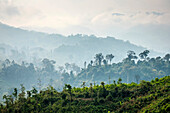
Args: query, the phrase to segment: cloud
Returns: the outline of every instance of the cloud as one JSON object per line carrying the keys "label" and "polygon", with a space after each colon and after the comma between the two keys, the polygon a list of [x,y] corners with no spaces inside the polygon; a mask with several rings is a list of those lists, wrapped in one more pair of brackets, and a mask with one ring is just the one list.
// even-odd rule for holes
{"label": "cloud", "polygon": [[[4,23],[18,27],[28,27],[42,31],[50,32],[51,31],[55,33],[62,33],[63,35],[67,35],[73,33],[73,34],[79,32],[87,34],[93,34],[103,36],[107,36],[107,35],[120,37],[121,35],[122,31],[130,29],[137,25],[140,28],[140,25],[166,25],[170,26],[170,0],[80,0],[47,0],[0,0],[0,20]],[[135,37],[131,38],[130,37],[124,40],[128,40],[133,41]],[[141,34],[145,34],[149,36],[149,33],[147,33],[148,29]],[[153,32],[159,32],[159,28]],[[140,42],[138,38],[135,43]],[[142,31],[139,28],[138,31],[139,33]],[[166,32],[170,30],[168,26],[167,30]],[[161,30],[164,26],[160,26]],[[159,37],[161,40],[161,32]],[[45,28],[42,30],[39,28]],[[119,33],[120,35],[115,35]],[[149,38],[145,40],[149,40]]]}
{"label": "cloud", "polygon": [[18,15],[20,15],[20,11],[19,11],[18,7],[14,6],[11,1],[12,0],[0,0],[0,17],[5,17],[3,18],[8,17],[10,17]]}
{"label": "cloud", "polygon": [[146,12],[147,15],[154,15],[159,16],[164,15],[164,13],[152,11],[153,12]]}
{"label": "cloud", "polygon": [[112,13],[113,16],[124,16],[126,14],[118,13]]}
{"label": "cloud", "polygon": [[20,13],[17,7],[7,7],[6,10],[6,14],[10,16],[20,15]]}

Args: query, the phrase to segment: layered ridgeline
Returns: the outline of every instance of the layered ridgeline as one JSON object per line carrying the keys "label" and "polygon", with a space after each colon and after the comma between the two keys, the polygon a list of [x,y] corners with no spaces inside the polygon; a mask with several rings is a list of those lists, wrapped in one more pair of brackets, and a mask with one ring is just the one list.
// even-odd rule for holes
{"label": "layered ridgeline", "polygon": [[170,54],[166,54],[165,56],[161,58],[160,56],[153,58],[148,57],[150,51],[146,50],[137,55],[136,55],[134,51],[128,51],[127,53],[127,57],[122,60],[121,62],[115,63],[111,61],[114,59],[114,55],[110,54],[108,54],[105,56],[101,53],[95,55],[93,60],[89,62],[84,62],[84,67],[80,73],[76,75],[73,75],[71,71],[69,74],[66,70],[62,74],[63,79],[62,79],[64,83],[68,83],[73,85],[74,86],[79,86],[84,82],[85,82],[89,85],[90,83],[94,83],[99,84],[103,81],[108,84],[113,82],[114,80],[118,80],[120,77],[124,83],[129,83],[134,82],[139,83],[140,80],[144,80],[151,81],[152,79],[159,78],[170,75],[170,63],[169,58],[170,60]]}
{"label": "layered ridgeline", "polygon": [[121,62],[113,63],[114,55],[108,54],[104,57],[102,53],[96,54],[92,60],[84,63],[84,68],[80,69],[80,67],[73,63],[66,63],[65,66],[60,66],[57,70],[55,67],[55,60],[43,59],[41,62],[42,67],[37,67],[32,63],[28,63],[22,62],[22,64],[19,64],[14,61],[11,61],[8,59],[0,63],[2,69],[0,71],[0,95],[1,97],[6,94],[12,94],[13,90],[15,87],[19,88],[20,84],[23,84],[27,90],[31,89],[33,87],[40,89],[40,90],[45,88],[49,85],[51,85],[59,91],[61,91],[65,83],[66,84],[70,84],[74,87],[80,87],[84,82],[87,86],[91,83],[100,84],[102,81],[108,84],[121,78],[123,83],[129,83],[134,82],[139,83],[140,80],[145,80],[149,81],[156,78],[159,78],[170,75],[170,54],[167,54],[163,57],[157,56],[159,57],[153,58],[149,57],[149,51],[145,50],[138,55],[136,55],[134,51],[128,51],[127,57],[124,58]]}
{"label": "layered ridgeline", "polygon": [[[88,61],[92,59],[94,55],[100,52],[104,54],[105,55],[109,53],[113,53],[115,56],[114,61],[116,62],[120,61],[125,57],[128,50],[132,50],[136,52],[137,54],[146,49],[146,48],[139,46],[134,45],[127,41],[118,40],[113,37],[97,37],[93,35],[88,36],[88,35],[77,34],[77,35],[64,36],[57,34],[50,34],[32,31],[29,31],[18,28],[16,28],[0,23],[0,56],[0,60],[10,59],[11,60],[16,60],[14,61],[20,63],[23,61],[30,62],[34,62],[34,65],[38,65],[40,61],[44,59],[45,58],[52,59],[56,61],[56,65],[63,65],[67,62],[71,63],[75,63],[79,65],[81,67],[84,61]],[[162,56],[162,54],[152,51],[151,52],[150,56],[154,57],[160,55]]]}
{"label": "layered ridgeline", "polygon": [[14,112],[21,112],[25,113],[38,112],[46,113],[55,112],[55,113],[62,112],[67,112],[84,113],[82,112],[90,113],[94,112],[99,113],[110,113],[135,112],[133,113],[140,112],[154,112],[167,113],[170,109],[170,87],[169,89],[170,83],[170,76],[167,76],[160,79],[156,78],[156,79],[149,82],[143,80],[139,84],[133,83],[129,84],[121,83],[121,79],[114,83],[105,85],[105,83],[101,81],[101,85],[90,84],[90,87],[85,87],[84,83],[82,88],[77,88],[73,87],[69,84],[65,84],[62,92],[59,92],[50,86],[45,89],[38,92],[38,90],[34,88],[29,91],[25,91],[25,87],[21,84],[21,90],[19,91],[15,88],[12,95],[5,95],[3,96],[5,104],[1,104],[0,109],[1,113]]}

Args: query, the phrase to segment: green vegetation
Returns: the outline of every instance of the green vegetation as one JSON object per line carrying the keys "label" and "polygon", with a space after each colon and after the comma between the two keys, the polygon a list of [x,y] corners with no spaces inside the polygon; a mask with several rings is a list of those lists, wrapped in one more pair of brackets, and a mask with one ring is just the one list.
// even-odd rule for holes
{"label": "green vegetation", "polygon": [[115,80],[118,81],[119,77],[120,78],[123,80],[120,82],[125,83],[129,83],[133,82],[137,83],[141,80],[151,81],[151,80],[156,78],[161,78],[167,75],[170,75],[170,64],[169,60],[170,58],[170,54],[167,54],[163,57],[162,58],[159,56],[155,58],[150,58],[149,56],[149,52],[150,51],[146,50],[138,54],[137,56],[136,53],[133,51],[128,51],[127,53],[127,57],[122,60],[121,62],[115,63],[111,63],[112,60],[114,60],[114,56],[111,54],[107,54],[105,58],[102,54],[103,53],[96,54],[93,61],[92,59],[88,65],[87,63],[87,68],[85,68],[76,76],[74,78],[64,77],[63,81],[66,83],[72,84],[74,86],[79,86],[84,82],[89,85],[91,83],[93,83],[100,84],[102,81],[108,84]]}
{"label": "green vegetation", "polygon": [[132,83],[131,84],[121,83],[121,79],[119,79],[118,84],[114,83],[105,85],[105,83],[101,81],[101,85],[94,85],[90,84],[90,87],[77,88],[73,87],[69,84],[65,84],[62,92],[59,92],[51,86],[47,87],[45,90],[41,90],[38,94],[36,89],[34,88],[26,94],[25,89],[23,85],[21,85],[20,93],[18,95],[16,87],[14,90],[13,95],[3,95],[4,100],[4,104],[1,104],[0,108],[0,112],[4,113],[9,112],[11,113],[16,112],[30,113],[37,112],[41,113],[58,112],[90,112],[105,113],[112,112],[116,113],[121,112],[159,112],[161,113],[170,111],[170,76],[167,76],[160,79],[156,78],[150,82],[142,80],[140,84]]}
{"label": "green vegetation", "polygon": [[31,63],[27,63],[23,61],[20,65],[14,61],[10,61],[8,58],[4,61],[0,62],[0,100],[1,101],[3,95],[11,95],[13,91],[13,88],[19,88],[20,84],[23,84],[28,91],[33,87],[39,90],[45,88],[49,85],[51,85],[58,90],[61,91],[65,84],[71,84],[72,87],[80,87],[84,81],[83,87],[90,86],[90,83],[101,84],[99,83],[103,82],[110,85],[113,81],[118,81],[119,78],[121,78],[121,83],[129,83],[134,82],[138,84],[141,80],[151,81],[151,80],[156,78],[161,78],[167,75],[170,75],[170,56],[168,53],[163,57],[149,58],[149,51],[145,50],[138,55],[133,51],[127,51],[127,57],[122,60],[122,61],[117,63],[113,62],[115,57],[117,57],[112,54],[106,54],[105,56],[101,53],[95,55],[93,59],[89,62],[84,62],[84,68],[80,69],[80,67],[73,63],[66,63],[65,66],[59,66],[57,71],[55,64],[56,63],[54,60],[50,60],[46,58],[41,61],[40,66],[36,66],[35,64]]}
{"label": "green vegetation", "polygon": [[35,112],[79,112],[140,112],[165,112],[169,111],[169,107],[170,94],[169,90],[170,82],[169,84],[170,78],[170,55],[166,54],[163,58],[159,57],[153,58],[149,58],[149,51],[145,50],[138,55],[133,51],[127,51],[127,57],[120,62],[116,63],[113,63],[114,55],[112,54],[108,54],[105,56],[101,53],[95,55],[94,60],[91,60],[90,63],[84,62],[84,68],[80,69],[76,64],[72,64],[66,63],[64,67],[60,66],[58,70],[55,69],[55,60],[50,60],[46,58],[41,61],[42,64],[41,67],[35,67],[33,63],[28,64],[23,61],[21,65],[14,62],[7,59],[1,63],[0,78],[0,95],[3,95],[3,100],[0,109],[2,113],[11,112],[22,112],[26,113]]}

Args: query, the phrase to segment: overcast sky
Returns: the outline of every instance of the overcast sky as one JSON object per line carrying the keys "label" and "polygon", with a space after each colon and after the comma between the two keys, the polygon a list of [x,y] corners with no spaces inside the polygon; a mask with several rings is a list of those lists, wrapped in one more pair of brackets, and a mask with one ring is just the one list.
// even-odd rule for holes
{"label": "overcast sky", "polygon": [[112,36],[118,39],[128,40],[133,43],[139,45],[152,49],[159,51],[166,52],[170,52],[170,0],[0,0],[0,21],[4,23],[12,26],[19,27],[27,29],[41,31],[51,33],[56,33],[66,35],[79,33],[86,34],[93,34],[99,36]]}

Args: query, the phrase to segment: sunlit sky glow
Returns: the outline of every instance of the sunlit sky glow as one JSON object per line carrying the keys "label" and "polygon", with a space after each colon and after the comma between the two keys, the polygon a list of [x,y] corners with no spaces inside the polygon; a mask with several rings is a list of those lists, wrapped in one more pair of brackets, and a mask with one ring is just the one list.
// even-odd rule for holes
{"label": "sunlit sky glow", "polygon": [[4,23],[9,25],[26,29],[39,31],[51,33],[56,33],[66,35],[79,33],[86,34],[93,34],[99,36],[111,36],[115,37],[119,39],[128,40],[133,43],[137,45],[141,45],[145,47],[159,51],[166,52],[170,52],[170,0],[0,0],[0,21]]}

